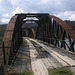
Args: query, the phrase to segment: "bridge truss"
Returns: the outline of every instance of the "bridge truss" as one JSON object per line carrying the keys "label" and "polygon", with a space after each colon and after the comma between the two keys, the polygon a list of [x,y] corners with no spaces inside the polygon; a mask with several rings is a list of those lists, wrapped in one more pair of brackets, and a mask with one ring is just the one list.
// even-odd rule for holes
{"label": "bridge truss", "polygon": [[[7,26],[3,39],[2,43],[0,47],[0,61],[1,63],[5,62],[3,63],[8,64],[11,62],[10,59],[14,59],[13,58],[16,54],[18,50],[18,48],[19,48],[22,41],[22,25],[23,25],[25,21],[22,20],[25,19],[27,17],[35,17],[39,20],[37,22],[35,19],[35,21],[38,25],[35,35],[35,38],[49,43],[55,45],[57,47],[63,48],[69,51],[75,52],[75,32],[67,23],[56,17],[48,14],[46,12],[45,14],[43,13],[39,14],[41,13],[31,14],[33,13],[30,13],[26,14],[17,14],[10,19],[12,20],[10,20],[8,25]],[[32,29],[31,28],[33,35],[34,37],[34,30]],[[31,37],[30,35],[29,37]]]}

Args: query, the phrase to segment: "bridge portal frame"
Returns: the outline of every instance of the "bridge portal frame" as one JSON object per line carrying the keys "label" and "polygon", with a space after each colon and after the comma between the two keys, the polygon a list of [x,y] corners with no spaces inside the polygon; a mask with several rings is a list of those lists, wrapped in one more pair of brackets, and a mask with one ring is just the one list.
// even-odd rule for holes
{"label": "bridge portal frame", "polygon": [[[4,34],[3,40],[4,44],[5,54],[6,64],[9,64],[11,58],[12,60],[14,56],[18,50],[19,47],[22,41],[22,29],[23,19],[27,17],[31,17],[30,16],[34,17],[34,16],[39,19],[38,26],[36,36],[37,34],[36,38],[44,41],[54,45],[58,47],[65,48],[66,50],[66,45],[69,50],[70,51],[74,52],[75,50],[75,32],[67,23],[56,17],[48,14],[49,13],[24,13],[26,14],[20,13],[22,14],[16,14],[16,15],[12,17],[7,26],[6,30]],[[0,61],[1,59],[0,63],[4,63],[3,56],[3,48],[1,43],[0,54],[0,58],[1,56]],[[64,39],[67,37],[68,39],[68,44],[66,41],[67,39]]]}

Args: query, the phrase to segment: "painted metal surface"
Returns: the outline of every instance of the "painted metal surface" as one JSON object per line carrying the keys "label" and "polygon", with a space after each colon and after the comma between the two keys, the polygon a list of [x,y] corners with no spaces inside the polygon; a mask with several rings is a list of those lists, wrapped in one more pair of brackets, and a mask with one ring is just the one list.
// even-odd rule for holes
{"label": "painted metal surface", "polygon": [[57,21],[63,28],[67,31],[74,41],[75,41],[75,31],[65,22],[55,16],[51,16],[50,14],[50,17]]}
{"label": "painted metal surface", "polygon": [[[75,52],[75,31],[65,22],[58,18],[54,16],[52,16],[48,14],[35,14],[29,13],[31,14],[17,14],[10,19],[12,20],[10,20],[8,25],[7,26],[6,30],[4,34],[3,40],[5,48],[5,54],[6,60],[6,64],[9,64],[10,60],[10,56],[11,57],[13,58],[19,47],[22,41],[22,26],[24,22],[23,21],[24,18],[26,18],[26,16],[37,16],[35,17],[39,19],[40,20],[36,22],[38,25],[36,33],[34,36],[36,38],[44,41],[52,44],[58,47],[60,47],[66,49],[70,51]],[[3,52],[1,47],[0,50],[0,62],[3,63]],[[32,30],[32,31],[34,35],[34,30]],[[36,37],[35,36],[36,34]],[[1,46],[2,48],[2,45]]]}

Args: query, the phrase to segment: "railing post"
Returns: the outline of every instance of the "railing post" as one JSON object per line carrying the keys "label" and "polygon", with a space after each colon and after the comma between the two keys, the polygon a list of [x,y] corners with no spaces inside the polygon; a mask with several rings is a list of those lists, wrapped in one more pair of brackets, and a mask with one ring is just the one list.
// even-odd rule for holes
{"label": "railing post", "polygon": [[4,60],[4,64],[6,64],[5,52],[5,50],[4,41],[2,42],[3,50],[3,54]]}

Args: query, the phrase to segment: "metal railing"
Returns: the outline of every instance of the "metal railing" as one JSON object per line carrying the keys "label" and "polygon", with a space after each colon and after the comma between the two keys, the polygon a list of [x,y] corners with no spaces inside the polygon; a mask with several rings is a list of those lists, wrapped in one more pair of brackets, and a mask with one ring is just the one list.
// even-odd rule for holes
{"label": "metal railing", "polygon": [[[75,43],[71,41],[70,42],[67,38],[63,40],[59,39],[50,38],[46,37],[37,37],[37,39],[39,39],[48,43],[55,45],[57,47],[63,48],[69,51],[70,49],[71,51],[73,47],[74,50],[72,51],[75,52]],[[70,48],[70,43],[73,43],[73,46],[71,47]],[[63,45],[66,45],[64,46],[62,46],[62,45],[63,42]],[[56,42],[57,42],[57,43],[56,44]]]}

